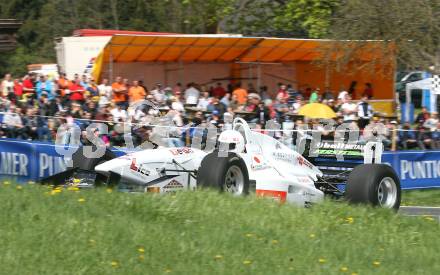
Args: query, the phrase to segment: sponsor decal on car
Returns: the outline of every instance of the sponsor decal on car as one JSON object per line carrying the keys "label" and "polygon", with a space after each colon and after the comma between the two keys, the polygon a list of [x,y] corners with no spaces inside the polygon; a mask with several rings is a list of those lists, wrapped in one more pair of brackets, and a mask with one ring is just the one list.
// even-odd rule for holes
{"label": "sponsor decal on car", "polygon": [[163,188],[165,192],[170,192],[177,191],[183,189],[184,186],[178,181],[173,179],[166,185]]}
{"label": "sponsor decal on car", "polygon": [[363,154],[365,146],[363,145],[356,144],[342,143],[320,142],[319,141],[314,148],[315,152],[315,154],[322,155],[336,155],[357,156],[363,156]]}
{"label": "sponsor decal on car", "polygon": [[259,197],[268,197],[280,202],[286,202],[287,192],[281,191],[269,190],[265,190],[259,189],[257,190],[256,191],[256,196]]}
{"label": "sponsor decal on car", "polygon": [[312,184],[313,182],[314,181],[309,178],[310,177],[304,176],[297,176],[297,178],[298,182],[308,184]]}
{"label": "sponsor decal on car", "polygon": [[149,170],[142,167],[142,165],[137,166],[136,161],[135,157],[134,159],[133,157],[130,167],[130,169],[141,174],[145,176],[149,176],[150,175],[150,171]]}
{"label": "sponsor decal on car", "polygon": [[270,168],[270,166],[264,161],[263,157],[259,155],[254,155],[256,156],[253,156],[251,165],[251,169],[255,171],[262,170],[264,170]]}
{"label": "sponsor decal on car", "polygon": [[298,156],[297,159],[299,165],[304,166],[305,166],[312,169],[313,167],[313,165],[307,160],[303,157],[302,156]]}
{"label": "sponsor decal on car", "polygon": [[288,162],[294,163],[295,159],[295,154],[288,153],[282,152],[273,152],[272,154],[275,159]]}
{"label": "sponsor decal on car", "polygon": [[185,147],[183,148],[178,148],[170,149],[170,151],[173,155],[178,156],[176,155],[192,154],[194,151],[190,148]]}

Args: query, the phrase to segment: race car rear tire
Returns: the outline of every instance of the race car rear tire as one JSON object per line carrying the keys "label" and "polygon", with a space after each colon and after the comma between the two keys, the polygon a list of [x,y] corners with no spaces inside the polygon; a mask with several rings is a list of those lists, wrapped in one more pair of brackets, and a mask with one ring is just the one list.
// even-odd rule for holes
{"label": "race car rear tire", "polygon": [[249,177],[246,165],[242,158],[236,154],[229,152],[227,157],[219,157],[219,151],[214,151],[203,158],[197,174],[197,186],[200,188],[210,188],[219,190],[221,192],[227,192],[237,196],[249,194]]}
{"label": "race car rear tire", "polygon": [[364,164],[355,167],[349,176],[345,192],[345,198],[352,203],[364,203],[379,207],[388,208],[398,210],[400,206],[401,198],[401,188],[399,179],[391,166],[383,164]]}

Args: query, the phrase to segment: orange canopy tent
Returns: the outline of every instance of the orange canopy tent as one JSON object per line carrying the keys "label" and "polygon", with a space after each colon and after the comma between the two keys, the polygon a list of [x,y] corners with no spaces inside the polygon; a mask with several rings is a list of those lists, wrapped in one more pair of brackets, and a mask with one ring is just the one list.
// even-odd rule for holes
{"label": "orange canopy tent", "polygon": [[[243,68],[247,64],[252,64],[256,66],[247,65],[252,71],[247,73],[248,75],[261,73],[259,65],[278,65],[289,66],[293,69],[283,77],[276,72],[273,73],[273,78],[279,77],[278,82],[294,82],[297,87],[303,87],[319,88],[323,90],[328,88],[338,92],[343,86],[346,90],[351,81],[356,80],[362,85],[367,82],[373,83],[373,86],[377,92],[376,98],[393,99],[393,76],[378,77],[361,71],[349,76],[344,73],[333,73],[330,77],[326,76],[326,70],[317,66],[312,61],[319,59],[322,54],[322,48],[331,41],[327,40],[297,39],[252,37],[246,37],[230,35],[115,35],[96,59],[92,75],[99,80],[103,75],[112,79],[116,73],[125,73],[130,71],[128,64],[138,64],[135,69],[130,70],[138,73],[136,77],[148,78],[148,73],[140,76],[139,71],[144,69],[137,63],[150,64],[162,64],[155,70],[178,70],[177,66],[172,68],[167,67],[166,64],[179,64],[183,66],[190,64],[229,64],[229,79],[238,78],[246,74]],[[365,61],[377,58],[371,50],[362,54],[360,58]],[[202,69],[191,71],[192,76],[199,74],[208,74]],[[267,69],[267,75],[271,75],[272,69]],[[258,75],[258,86],[262,84]]]}

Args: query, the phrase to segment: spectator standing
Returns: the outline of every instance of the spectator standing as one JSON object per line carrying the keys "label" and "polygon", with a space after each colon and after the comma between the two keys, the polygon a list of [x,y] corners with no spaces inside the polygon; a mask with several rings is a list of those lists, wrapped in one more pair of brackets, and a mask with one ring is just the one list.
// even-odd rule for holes
{"label": "spectator standing", "polygon": [[127,89],[126,85],[123,82],[123,81],[122,77],[118,76],[116,79],[116,80],[112,85],[112,94],[113,98],[112,99],[115,104],[119,106],[119,105],[124,107],[125,108],[129,107],[128,106],[126,99]]}
{"label": "spectator standing", "polygon": [[417,116],[415,120],[415,121],[418,125],[418,128],[422,128],[425,121],[429,119],[430,117],[430,116],[429,112],[428,112],[426,107],[422,107],[422,109],[420,113]]}
{"label": "spectator standing", "polygon": [[38,117],[34,116],[35,112],[34,108],[31,107],[26,110],[26,115],[27,116],[23,117],[22,121],[24,128],[24,138],[27,139],[34,139],[38,138],[37,133],[38,126],[37,121]]}
{"label": "spectator standing", "polygon": [[433,139],[432,134],[429,128],[421,127],[423,128],[419,128],[418,133],[418,144],[420,148],[420,149],[424,150],[429,149],[434,149],[435,147],[435,143]]}
{"label": "spectator standing", "polygon": [[98,92],[100,97],[98,105],[102,106],[110,103],[110,101],[112,93],[112,87],[107,83],[109,83],[108,79],[104,78],[101,83],[102,84],[98,85]]}
{"label": "spectator standing", "polygon": [[88,83],[87,77],[86,75],[82,75],[81,80],[79,84],[86,90],[87,90],[89,86],[89,81]]}
{"label": "spectator standing", "polygon": [[43,95],[41,94],[46,94],[50,101],[51,100],[54,98],[53,91],[55,90],[54,83],[46,76],[41,75],[39,81],[37,81],[36,86],[37,98],[39,98]]}
{"label": "spectator standing", "polygon": [[283,84],[281,84],[277,93],[276,98],[277,101],[281,101],[281,99],[285,99],[288,100],[289,96],[287,89],[287,86]]}
{"label": "spectator standing", "polygon": [[4,78],[1,83],[1,85],[2,97],[10,99],[13,94],[13,90],[14,84],[12,80],[11,74],[7,73],[9,74],[5,74]]}
{"label": "spectator standing", "polygon": [[346,99],[344,103],[343,103],[341,107],[341,111],[343,115],[344,123],[347,123],[352,122],[356,120],[357,109],[357,105],[352,102],[351,100],[351,96],[348,94],[347,96],[346,94]]}
{"label": "spectator standing", "polygon": [[325,100],[334,100],[334,95],[332,91],[328,88],[327,87],[324,93],[323,92],[322,99]]}
{"label": "spectator standing", "polygon": [[14,85],[13,89],[15,96],[19,99],[21,99],[23,94],[23,86],[19,79],[15,79],[14,81]]}
{"label": "spectator standing", "polygon": [[217,112],[219,117],[223,117],[223,115],[226,111],[226,105],[222,103],[218,97],[214,97],[211,99],[211,103],[208,105],[207,109],[209,112],[213,112],[215,111]]}
{"label": "spectator standing", "polygon": [[113,117],[113,121],[116,122],[123,122],[127,120],[128,116],[127,111],[123,109],[121,104],[118,105],[117,104],[115,108],[111,110],[111,114]]}
{"label": "spectator standing", "polygon": [[369,100],[370,99],[372,98],[374,93],[373,91],[372,84],[370,83],[365,83],[365,88],[362,96],[366,96]]}
{"label": "spectator standing", "polygon": [[179,81],[173,88],[173,93],[174,95],[179,94],[179,95],[182,94],[182,85]]}
{"label": "spectator standing", "polygon": [[181,96],[179,95],[175,95],[177,96],[172,96],[170,99],[172,103],[171,104],[171,109],[180,112],[185,112],[184,105],[181,100]]}
{"label": "spectator standing", "polygon": [[220,101],[226,106],[229,107],[230,103],[231,94],[230,93],[226,93],[221,99]]}
{"label": "spectator standing", "polygon": [[226,106],[222,103],[218,97],[212,97],[211,102],[207,107],[207,110],[211,112],[217,111],[219,117],[223,117],[223,115],[226,111]]}
{"label": "spectator standing", "polygon": [[355,99],[357,95],[356,92],[357,92],[356,88],[357,90],[357,81],[352,81],[348,90],[348,94],[352,97],[351,98]]}
{"label": "spectator standing", "polygon": [[57,82],[59,91],[59,94],[64,97],[66,93],[66,90],[69,89],[70,83],[71,85],[70,81],[66,78],[66,74],[64,73],[62,73],[59,78]]}
{"label": "spectator standing", "polygon": [[262,100],[264,101],[266,100],[271,99],[270,95],[268,91],[268,87],[266,86],[261,86],[260,89],[259,94]]}
{"label": "spectator standing", "polygon": [[34,73],[31,73],[24,77],[23,84],[23,93],[25,98],[26,96],[26,99],[33,99],[33,98],[35,95],[35,84],[34,82],[36,77]]}
{"label": "spectator standing", "polygon": [[300,93],[294,89],[293,88],[291,84],[288,84],[287,87],[287,92],[289,97],[288,99],[288,103],[289,105],[293,104],[297,96],[301,94]]}
{"label": "spectator standing", "polygon": [[[200,97],[198,101],[197,108],[204,109],[205,111],[210,103],[209,92],[206,91],[202,93],[202,97]],[[217,97],[220,98],[218,95]],[[215,97],[217,96],[213,96]]]}
{"label": "spectator standing", "polygon": [[211,97],[212,96],[216,96],[220,98],[223,98],[225,96],[226,92],[226,91],[222,85],[222,84],[223,83],[219,82],[215,85],[217,86],[213,89]]}
{"label": "spectator standing", "polygon": [[302,101],[301,96],[297,96],[294,103],[292,104],[292,108],[294,113],[297,114],[299,110],[304,104],[303,99]]}
{"label": "spectator standing", "polygon": [[128,93],[130,104],[131,104],[144,100],[145,100],[146,94],[146,92],[143,87],[139,86],[139,81],[135,80],[133,83],[132,88],[131,86]]}
{"label": "spectator standing", "polygon": [[315,103],[319,101],[319,93],[320,89],[318,88],[316,88],[311,94],[309,99],[309,103]]}
{"label": "spectator standing", "polygon": [[151,92],[151,96],[152,95],[154,100],[160,105],[162,105],[165,101],[165,93],[163,89],[162,90],[162,85],[159,83],[157,83],[155,89],[154,88]]}
{"label": "spectator standing", "polygon": [[86,89],[86,94],[91,97],[99,96],[99,93],[98,88],[95,82],[94,78],[90,78],[88,82],[88,87],[84,89]]}
{"label": "spectator standing", "polygon": [[285,115],[289,110],[289,109],[286,97],[282,97],[275,105],[276,116],[278,121],[283,123],[286,118],[286,115]]}
{"label": "spectator standing", "polygon": [[70,95],[70,100],[73,101],[83,102],[84,100],[84,94],[85,90],[84,89],[80,84],[79,78],[78,80],[74,80],[69,87]]}
{"label": "spectator standing", "polygon": [[359,120],[358,121],[358,125],[360,129],[364,129],[369,123],[373,115],[373,111],[372,107],[368,102],[368,98],[365,94],[362,98],[360,104],[359,102],[357,108],[358,112],[358,116]]}
{"label": "spectator standing", "polygon": [[187,85],[187,89],[186,89],[184,94],[185,96],[185,100],[186,104],[191,105],[197,105],[199,96],[200,94],[199,90],[196,89],[194,83],[190,83]]}
{"label": "spectator standing", "polygon": [[247,100],[248,94],[247,90],[241,87],[241,83],[237,83],[234,90],[232,94],[234,95],[236,99],[238,104],[241,105],[242,105],[246,104]]}
{"label": "spectator standing", "polygon": [[3,123],[5,126],[8,139],[9,138],[22,138],[23,134],[25,130],[21,117],[21,109],[16,107],[15,105],[11,105],[9,109],[8,113],[5,114],[3,118]]}

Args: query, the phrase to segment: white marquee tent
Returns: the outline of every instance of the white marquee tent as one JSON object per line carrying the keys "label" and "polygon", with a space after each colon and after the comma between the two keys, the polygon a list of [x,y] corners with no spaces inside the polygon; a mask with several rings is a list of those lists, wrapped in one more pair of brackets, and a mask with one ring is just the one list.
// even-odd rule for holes
{"label": "white marquee tent", "polygon": [[406,110],[405,117],[409,118],[409,113],[411,101],[411,91],[415,89],[430,90],[430,104],[429,108],[432,112],[437,111],[437,95],[440,94],[440,90],[435,83],[438,80],[435,78],[427,78],[415,82],[407,83],[406,88]]}

